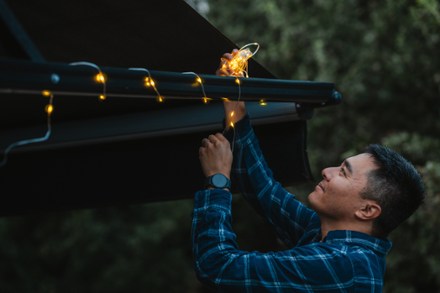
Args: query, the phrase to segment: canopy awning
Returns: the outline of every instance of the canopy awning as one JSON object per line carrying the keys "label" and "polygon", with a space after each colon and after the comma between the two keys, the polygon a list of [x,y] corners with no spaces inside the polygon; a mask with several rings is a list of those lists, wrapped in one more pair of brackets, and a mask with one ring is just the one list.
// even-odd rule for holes
{"label": "canopy awning", "polygon": [[[306,146],[307,120],[312,118],[314,109],[341,103],[341,95],[331,82],[283,80],[277,79],[254,59],[249,60],[249,78],[243,79],[239,86],[232,77],[219,77],[212,74],[218,66],[220,56],[238,46],[229,40],[184,1],[143,1],[129,0],[122,2],[44,0],[36,2],[22,0],[0,1],[1,15],[0,34],[0,151],[15,141],[44,135],[47,128],[47,116],[44,111],[48,99],[41,91],[49,91],[53,96],[54,111],[51,117],[52,132],[48,140],[15,148],[9,155],[7,164],[0,169],[0,182],[3,192],[0,215],[6,215],[119,205],[189,198],[202,186],[203,179],[198,160],[198,149],[201,139],[211,133],[222,130],[223,111],[221,99],[225,97],[247,101],[248,109],[268,161],[278,180],[287,185],[311,179]],[[94,80],[97,68],[106,75],[105,88]],[[148,75],[155,79],[158,91],[145,87],[144,78]],[[166,99],[162,104],[157,102],[158,92]],[[204,84],[194,84],[195,77],[200,77]],[[108,98],[102,102],[98,98],[101,93]],[[267,102],[268,106],[260,107],[260,100]],[[205,96],[211,99],[209,103],[202,103]]]}

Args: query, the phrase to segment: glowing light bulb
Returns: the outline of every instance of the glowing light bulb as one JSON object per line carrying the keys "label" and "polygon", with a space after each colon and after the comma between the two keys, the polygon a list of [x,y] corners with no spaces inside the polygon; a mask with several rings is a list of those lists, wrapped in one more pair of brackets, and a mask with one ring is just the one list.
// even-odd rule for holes
{"label": "glowing light bulb", "polygon": [[48,115],[51,115],[54,109],[53,105],[52,104],[48,104],[47,106],[46,104],[45,111]]}
{"label": "glowing light bulb", "polygon": [[95,81],[99,83],[104,83],[106,82],[106,78],[104,74],[101,72],[99,72],[95,77]]}
{"label": "glowing light bulb", "polygon": [[259,104],[261,106],[266,106],[267,104],[267,103],[264,99],[260,99]]}
{"label": "glowing light bulb", "polygon": [[233,110],[230,114],[231,119],[234,115],[235,113]]}
{"label": "glowing light bulb", "polygon": [[[222,66],[222,69],[229,69],[233,76],[243,76],[248,77],[247,69],[248,67],[248,60],[254,55],[255,55],[259,48],[259,43],[251,43],[244,46],[234,55],[233,55],[232,59],[228,60],[222,59],[225,61]],[[254,53],[248,48],[252,46],[256,46]]]}
{"label": "glowing light bulb", "polygon": [[196,80],[197,83],[202,84],[202,79],[199,77],[197,77]]}
{"label": "glowing light bulb", "polygon": [[158,95],[156,99],[157,101],[157,102],[161,103],[164,102],[164,97],[160,95]]}
{"label": "glowing light bulb", "polygon": [[202,100],[204,104],[210,103],[209,102],[211,99],[207,97],[203,97]]}
{"label": "glowing light bulb", "polygon": [[234,123],[231,121],[229,125],[230,125],[230,127],[234,128]]}
{"label": "glowing light bulb", "polygon": [[51,92],[48,90],[44,90],[40,93],[45,97],[50,97],[51,96]]}
{"label": "glowing light bulb", "polygon": [[103,101],[106,100],[106,96],[104,94],[100,94],[99,96],[99,100]]}
{"label": "glowing light bulb", "polygon": [[236,84],[240,85],[241,83],[240,79],[238,78],[236,78],[235,81]]}
{"label": "glowing light bulb", "polygon": [[230,61],[229,65],[232,71],[237,74],[240,74],[243,69],[245,68],[247,59],[250,58],[251,55],[250,50],[246,49],[246,50],[239,51],[235,57]]}

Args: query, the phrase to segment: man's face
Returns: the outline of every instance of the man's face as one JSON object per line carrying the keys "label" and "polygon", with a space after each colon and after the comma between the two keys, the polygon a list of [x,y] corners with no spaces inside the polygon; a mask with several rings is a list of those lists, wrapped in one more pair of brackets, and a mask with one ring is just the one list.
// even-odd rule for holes
{"label": "man's face", "polygon": [[363,153],[358,155],[348,158],[338,167],[330,167],[322,170],[323,179],[308,196],[309,202],[312,208],[323,218],[335,220],[352,220],[354,217],[354,212],[362,207],[363,201],[359,194],[363,190],[367,183],[367,176],[370,171],[377,168],[370,154]]}

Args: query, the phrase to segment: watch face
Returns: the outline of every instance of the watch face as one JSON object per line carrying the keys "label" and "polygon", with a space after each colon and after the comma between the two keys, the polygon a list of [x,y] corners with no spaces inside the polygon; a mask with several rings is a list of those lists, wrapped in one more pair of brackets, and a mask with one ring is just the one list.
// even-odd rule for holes
{"label": "watch face", "polygon": [[220,187],[220,188],[224,187],[228,187],[227,186],[228,179],[223,175],[221,174],[216,174],[212,176],[212,184],[216,187]]}

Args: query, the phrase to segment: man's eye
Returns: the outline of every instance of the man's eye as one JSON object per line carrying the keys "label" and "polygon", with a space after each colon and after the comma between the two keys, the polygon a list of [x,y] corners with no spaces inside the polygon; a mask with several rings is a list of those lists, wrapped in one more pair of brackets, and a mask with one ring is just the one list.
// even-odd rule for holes
{"label": "man's eye", "polygon": [[341,172],[343,176],[346,176],[345,170],[341,167],[340,170],[340,174]]}

